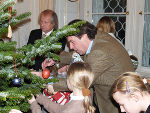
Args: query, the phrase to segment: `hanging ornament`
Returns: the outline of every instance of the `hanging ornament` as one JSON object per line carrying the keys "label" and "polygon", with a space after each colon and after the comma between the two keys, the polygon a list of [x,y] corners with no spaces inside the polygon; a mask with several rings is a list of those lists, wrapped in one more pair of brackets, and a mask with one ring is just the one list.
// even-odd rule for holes
{"label": "hanging ornament", "polygon": [[8,33],[7,37],[10,38],[12,37],[12,29],[10,25],[8,27]]}
{"label": "hanging ornament", "polygon": [[42,72],[42,76],[44,79],[48,79],[50,75],[50,70],[48,69],[44,69]]}
{"label": "hanging ornament", "polygon": [[12,37],[12,29],[10,25],[11,17],[11,7],[12,6],[8,7],[8,13],[10,14],[9,19],[8,34],[7,37],[10,38]]}
{"label": "hanging ornament", "polygon": [[20,78],[16,76],[13,81],[13,84],[16,85],[20,85],[21,83],[21,79]]}
{"label": "hanging ornament", "polygon": [[21,84],[21,80],[18,76],[17,78],[17,74],[16,61],[15,57],[14,55],[15,63],[15,71],[16,75],[13,81],[13,83],[16,87],[17,86]]}

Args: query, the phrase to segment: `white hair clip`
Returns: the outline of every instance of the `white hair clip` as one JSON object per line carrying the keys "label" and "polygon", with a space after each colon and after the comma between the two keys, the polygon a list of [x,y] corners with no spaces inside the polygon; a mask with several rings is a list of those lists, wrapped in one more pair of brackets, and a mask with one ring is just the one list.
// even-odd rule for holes
{"label": "white hair clip", "polygon": [[147,79],[145,77],[143,80],[144,84],[147,84]]}

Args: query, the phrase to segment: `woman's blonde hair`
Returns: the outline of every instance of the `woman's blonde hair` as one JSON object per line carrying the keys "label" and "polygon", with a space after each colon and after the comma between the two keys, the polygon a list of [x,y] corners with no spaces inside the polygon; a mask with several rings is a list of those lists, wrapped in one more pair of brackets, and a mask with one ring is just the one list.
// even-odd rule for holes
{"label": "woman's blonde hair", "polygon": [[115,24],[113,20],[109,17],[107,16],[102,17],[98,22],[97,25],[97,29],[104,32],[109,33],[115,33]]}
{"label": "woman's blonde hair", "polygon": [[[93,81],[94,77],[94,75],[91,68],[87,63],[80,62],[76,62],[70,65],[68,70],[67,73],[67,78],[71,83],[73,86],[77,88],[82,90],[83,91],[85,89],[89,89],[89,88]],[[85,109],[87,113],[94,113],[95,109],[90,102],[90,101],[88,96],[90,95],[85,95],[84,98],[85,96],[83,103]]]}
{"label": "woman's blonde hair", "polygon": [[119,79],[116,79],[111,88],[110,92],[111,96],[116,92],[118,91],[124,93],[132,93],[137,91],[141,92],[145,92],[150,93],[150,86],[149,88],[150,79],[146,78],[148,79],[144,78],[144,80],[138,73],[134,72],[127,72],[125,73],[124,73],[117,78]]}

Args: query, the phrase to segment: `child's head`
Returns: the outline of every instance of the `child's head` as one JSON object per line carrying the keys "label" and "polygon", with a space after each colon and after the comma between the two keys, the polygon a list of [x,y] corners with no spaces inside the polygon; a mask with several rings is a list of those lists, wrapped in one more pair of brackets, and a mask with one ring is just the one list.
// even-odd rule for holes
{"label": "child's head", "polygon": [[97,24],[97,28],[101,31],[108,33],[115,33],[115,24],[113,20],[109,17],[107,16],[102,17],[100,20],[99,20]]}
{"label": "child's head", "polygon": [[89,88],[92,83],[94,78],[94,73],[93,75],[91,67],[87,64],[87,63],[81,62],[74,62],[76,63],[72,63],[69,68],[67,74],[67,80],[68,88],[71,90],[78,91],[73,89],[79,89],[77,90],[81,92],[81,95],[85,96],[84,97],[83,101],[83,105],[85,109],[86,112],[89,113],[94,113],[95,109],[90,102],[89,98],[90,94],[90,92]]}
{"label": "child's head", "polygon": [[[146,110],[144,109],[143,108],[143,104],[145,104],[143,100],[145,99],[143,98],[150,96],[149,93],[150,93],[148,81],[150,80],[146,79],[143,79],[140,75],[135,72],[128,72],[124,73],[120,76],[119,77],[113,84],[111,88],[111,94],[114,99],[120,106],[121,112],[134,113],[141,113],[139,112]],[[150,103],[150,102],[148,103],[149,105]]]}
{"label": "child's head", "polygon": [[68,85],[70,86],[68,86],[70,89],[71,91],[72,89],[70,85],[70,82],[72,86],[82,90],[82,89],[86,88],[84,89],[88,89],[93,81],[94,75],[93,75],[91,67],[86,63],[80,62],[76,62],[72,64],[71,64],[68,70],[67,75],[67,79],[69,83]]}

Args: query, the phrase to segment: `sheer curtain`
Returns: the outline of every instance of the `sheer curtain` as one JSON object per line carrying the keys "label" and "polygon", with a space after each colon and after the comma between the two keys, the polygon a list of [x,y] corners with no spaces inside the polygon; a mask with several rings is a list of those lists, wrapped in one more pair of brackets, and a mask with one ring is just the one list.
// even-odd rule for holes
{"label": "sheer curtain", "polygon": [[149,8],[150,4],[150,1],[149,0],[145,0],[145,7],[144,12],[148,14],[145,14],[144,17],[144,36],[143,43],[143,47],[142,54],[143,52],[142,58],[142,62],[143,60],[142,65],[146,67],[150,67],[150,31],[149,33],[150,29],[150,6]]}
{"label": "sheer curtain", "polygon": [[39,10],[37,10],[39,5],[37,4],[39,4],[38,0],[18,0],[15,6],[14,5],[14,9],[18,10],[17,11],[17,15],[21,14],[25,12],[31,12],[30,21],[24,24],[23,24],[20,26],[15,30],[13,30],[13,35],[11,41],[16,41],[17,43],[17,48],[19,48],[23,46],[24,45],[26,45],[29,37],[30,31],[34,29],[38,29],[39,28],[38,21]]}
{"label": "sheer curtain", "polygon": [[92,14],[93,24],[96,25],[97,25],[97,23],[102,16],[103,16],[105,15],[100,15],[96,14],[97,13],[104,13],[104,7],[103,9],[104,5],[103,7],[104,2],[103,4],[104,0],[93,0],[92,7],[92,13],[95,13],[93,16]]}
{"label": "sheer curtain", "polygon": [[125,44],[126,49],[131,50],[131,51],[135,56],[139,56],[139,61],[141,61],[141,55],[142,47],[139,47],[143,41],[142,36],[143,38],[143,26],[144,28],[143,23],[144,25],[143,15],[138,14],[140,13],[138,12],[143,11],[144,7],[144,3],[143,0],[128,0],[127,3],[127,11],[129,11],[129,15],[127,15],[126,20],[126,41],[125,39],[126,46]]}
{"label": "sheer curtain", "polygon": [[39,12],[43,12],[41,11],[48,9],[54,10],[54,0],[39,0]]}

